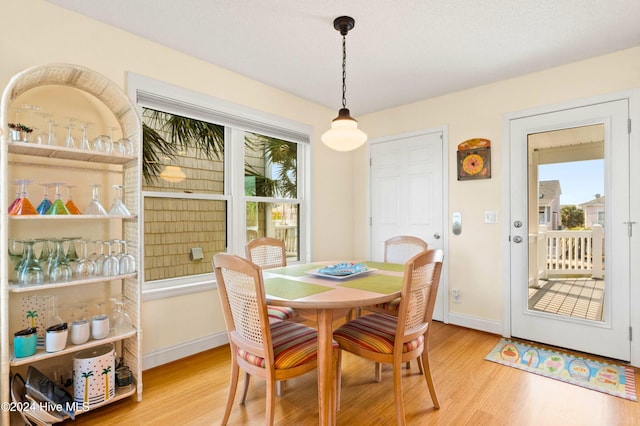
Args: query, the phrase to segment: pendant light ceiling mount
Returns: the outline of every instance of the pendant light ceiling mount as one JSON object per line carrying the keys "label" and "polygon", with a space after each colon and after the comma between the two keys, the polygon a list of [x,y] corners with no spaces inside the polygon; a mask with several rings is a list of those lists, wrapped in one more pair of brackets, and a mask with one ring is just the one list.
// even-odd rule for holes
{"label": "pendant light ceiling mount", "polygon": [[334,20],[334,27],[342,36],[342,51],[343,55],[342,66],[342,107],[339,111],[338,115],[332,122],[331,129],[324,133],[321,139],[326,145],[335,150],[342,151],[349,151],[357,148],[366,142],[368,136],[357,127],[357,121],[350,116],[350,112],[346,105],[346,34],[355,27],[355,21],[352,17],[344,16],[340,16]]}

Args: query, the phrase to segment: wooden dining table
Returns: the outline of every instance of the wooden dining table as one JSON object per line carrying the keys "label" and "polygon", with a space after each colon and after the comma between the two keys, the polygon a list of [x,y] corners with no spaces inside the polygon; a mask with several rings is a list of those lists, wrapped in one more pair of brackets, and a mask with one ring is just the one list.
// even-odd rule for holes
{"label": "wooden dining table", "polygon": [[267,302],[271,305],[293,307],[301,317],[316,322],[318,333],[318,357],[317,362],[319,413],[319,425],[334,425],[336,421],[336,406],[335,371],[332,354],[333,326],[334,321],[345,317],[354,308],[390,301],[400,296],[404,265],[369,261],[361,263],[367,266],[367,272],[341,277],[322,275],[316,271],[320,268],[340,262],[317,262],[295,265],[263,271]]}

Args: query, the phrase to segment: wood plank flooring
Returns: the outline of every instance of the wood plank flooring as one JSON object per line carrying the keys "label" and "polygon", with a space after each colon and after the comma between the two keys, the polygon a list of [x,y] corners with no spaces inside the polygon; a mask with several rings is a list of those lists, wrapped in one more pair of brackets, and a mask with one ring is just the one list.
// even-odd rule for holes
{"label": "wood plank flooring", "polygon": [[[407,423],[411,425],[537,425],[608,425],[640,425],[640,403],[626,400],[514,369],[484,360],[485,356],[499,340],[499,336],[455,326],[434,322],[431,337],[431,367],[441,406],[440,410],[434,410],[424,379],[419,373],[415,361],[403,380]],[[224,346],[144,372],[143,402],[127,399],[77,417],[75,421],[65,421],[64,426],[159,425],[183,425],[204,426],[220,424],[226,401],[230,363],[228,346]],[[384,366],[382,383],[374,383],[374,364],[345,353],[343,359],[343,378],[341,408],[337,416],[337,425],[395,425],[392,378],[389,366]],[[318,425],[316,375],[312,373],[286,382],[285,395],[276,402],[275,423],[279,425]],[[229,425],[264,425],[265,388],[263,381],[253,378],[245,406],[234,404]],[[640,383],[640,375],[636,369],[636,382]]]}

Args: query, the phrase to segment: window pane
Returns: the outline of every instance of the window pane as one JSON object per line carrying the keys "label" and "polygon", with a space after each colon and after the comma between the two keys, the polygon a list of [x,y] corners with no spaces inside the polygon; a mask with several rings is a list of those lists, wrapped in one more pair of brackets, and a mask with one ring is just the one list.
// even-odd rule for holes
{"label": "window pane", "polygon": [[297,198],[297,144],[245,131],[245,195],[275,198]]}
{"label": "window pane", "polygon": [[143,110],[144,136],[145,181],[143,191],[186,192],[193,193],[224,194],[224,127],[210,123],[144,108]]}
{"label": "window pane", "polygon": [[[145,251],[145,281],[151,281],[199,274],[210,273],[212,268],[211,259],[216,253],[225,251],[227,226],[226,221],[226,201],[162,198],[146,197],[144,201]],[[202,260],[192,261],[190,257],[191,248],[201,248],[204,256]]]}
{"label": "window pane", "polygon": [[299,205],[286,203],[247,202],[247,242],[259,237],[265,236],[275,238],[285,242],[288,261],[296,261],[300,259],[299,252],[299,241],[298,237],[299,223]]}

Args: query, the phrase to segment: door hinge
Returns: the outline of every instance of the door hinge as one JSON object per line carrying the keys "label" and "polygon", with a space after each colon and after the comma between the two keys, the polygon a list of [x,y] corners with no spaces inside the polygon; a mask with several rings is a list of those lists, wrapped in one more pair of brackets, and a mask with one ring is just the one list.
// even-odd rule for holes
{"label": "door hinge", "polygon": [[632,121],[630,117],[628,120],[628,132],[630,135],[632,126]]}
{"label": "door hinge", "polygon": [[628,222],[622,222],[627,225],[628,229],[628,236],[631,237],[632,237],[632,233],[633,225],[637,223],[635,222],[632,221]]}
{"label": "door hinge", "polygon": [[632,341],[632,328],[630,325],[629,330],[629,340]]}

